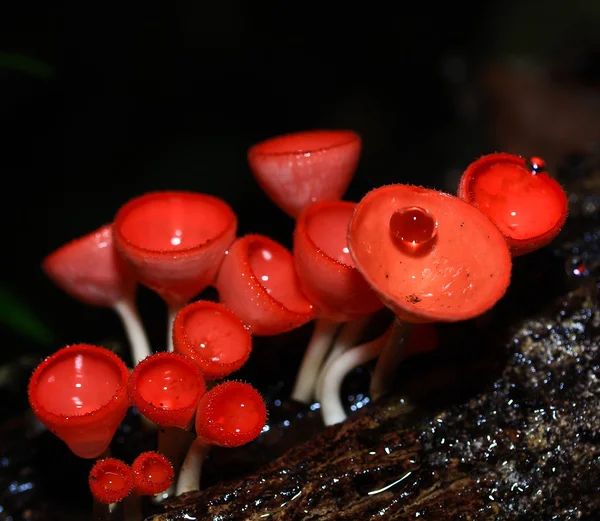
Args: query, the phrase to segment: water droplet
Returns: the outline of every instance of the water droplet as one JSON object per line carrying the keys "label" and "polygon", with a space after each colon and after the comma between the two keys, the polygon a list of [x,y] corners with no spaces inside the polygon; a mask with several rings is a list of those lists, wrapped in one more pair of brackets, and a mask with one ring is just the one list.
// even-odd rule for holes
{"label": "water droplet", "polygon": [[529,157],[526,162],[527,169],[533,174],[544,173],[546,172],[546,164],[544,160],[536,156]]}
{"label": "water droplet", "polygon": [[581,277],[589,275],[588,269],[586,265],[579,256],[572,256],[566,260],[566,271],[569,276]]}
{"label": "water droplet", "polygon": [[411,207],[405,207],[395,211],[390,218],[390,231],[393,237],[402,243],[402,245],[415,247],[430,243],[435,238],[437,231],[437,222],[431,213],[427,210],[420,207],[415,206]]}

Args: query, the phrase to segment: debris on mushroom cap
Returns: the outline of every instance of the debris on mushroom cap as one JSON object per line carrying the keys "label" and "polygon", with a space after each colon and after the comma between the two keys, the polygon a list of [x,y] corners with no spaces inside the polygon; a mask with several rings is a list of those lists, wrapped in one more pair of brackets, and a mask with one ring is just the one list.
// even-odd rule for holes
{"label": "debris on mushroom cap", "polygon": [[266,406],[260,393],[249,384],[236,381],[229,381],[216,385],[202,397],[197,408],[195,425],[198,436],[203,442],[224,447],[237,447],[248,443],[256,438],[261,432],[266,422],[267,414]]}
{"label": "debris on mushroom cap", "polygon": [[250,330],[253,335],[266,336],[279,334],[297,328],[315,318],[315,309],[301,291],[292,255],[285,247],[263,235],[250,234],[238,239],[231,245],[222,264],[215,284],[219,295],[220,302],[235,313]]}
{"label": "debris on mushroom cap", "polygon": [[357,269],[348,249],[348,225],[357,203],[345,201],[312,203],[299,215],[294,232],[294,259],[303,292],[318,309],[319,317],[338,322],[343,322],[366,316],[383,307],[382,302]]}
{"label": "debris on mushroom cap", "polygon": [[362,141],[359,135],[350,130],[312,130],[274,137],[257,144],[248,150],[248,161],[258,183],[275,204],[292,217],[297,217],[306,206],[313,202],[341,199],[356,171],[362,147]]}
{"label": "debris on mushroom cap", "polygon": [[460,180],[458,194],[460,198],[472,204],[484,213],[496,224],[507,240],[513,256],[525,254],[547,245],[560,231],[565,222],[568,211],[568,199],[560,184],[547,174],[544,161],[537,157],[526,158],[506,153],[496,153],[483,156],[469,165]]}
{"label": "debris on mushroom cap", "polygon": [[[451,322],[473,318],[490,309],[504,294],[510,282],[511,256],[506,241],[496,226],[479,210],[458,198],[442,192],[414,186],[397,184],[385,186],[371,191],[358,204],[349,227],[349,248],[357,267],[386,304],[402,319],[412,322],[443,321]],[[399,237],[397,226],[406,226],[406,237]],[[400,221],[391,218],[398,212],[405,214]],[[435,218],[435,234],[430,225],[429,218]],[[429,239],[423,235],[423,230],[429,230]],[[414,227],[412,223],[421,221],[420,227]]]}
{"label": "debris on mushroom cap", "polygon": [[175,351],[191,358],[198,364],[205,378],[210,379],[222,378],[241,368],[248,359],[252,348],[252,341],[250,333],[238,316],[221,304],[200,300],[187,305],[178,312],[173,325],[173,342]]}
{"label": "debris on mushroom cap", "polygon": [[129,407],[127,395],[128,368],[116,354],[106,348],[85,344],[74,344],[61,349],[40,363],[32,374],[28,388],[28,399],[35,416],[54,434],[68,445],[72,452],[82,458],[96,458],[106,450]]}
{"label": "debris on mushroom cap", "polygon": [[45,258],[42,264],[44,271],[54,283],[74,298],[90,305],[110,307],[119,301],[132,295],[137,284],[137,279],[129,267],[116,250],[113,238],[112,224],[108,224],[95,231],[68,243],[59,248]]}
{"label": "debris on mushroom cap", "polygon": [[115,218],[114,227],[115,240],[118,248],[134,269],[141,283],[155,291],[171,305],[182,305],[212,283],[228,246],[234,241],[237,228],[237,218],[230,206],[219,198],[204,194],[189,192],[165,191],[148,193],[133,199],[121,207]]}
{"label": "debris on mushroom cap", "polygon": [[184,429],[190,425],[199,400],[206,390],[206,385],[199,366],[190,358],[181,354],[172,352],[160,352],[149,356],[139,363],[133,370],[129,378],[128,387],[130,402],[137,408],[141,414],[153,422],[161,426],[178,427]]}
{"label": "debris on mushroom cap", "polygon": [[91,493],[97,501],[107,504],[119,502],[126,498],[130,493],[134,485],[134,474],[130,466],[120,460],[113,458],[106,458],[96,462],[89,473],[88,481]]}

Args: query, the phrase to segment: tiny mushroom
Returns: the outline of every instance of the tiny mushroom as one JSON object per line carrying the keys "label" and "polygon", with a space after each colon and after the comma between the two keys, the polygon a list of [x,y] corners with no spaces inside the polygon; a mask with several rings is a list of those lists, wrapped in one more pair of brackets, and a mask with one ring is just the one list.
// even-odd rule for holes
{"label": "tiny mushroom", "polygon": [[252,172],[263,190],[277,206],[295,219],[306,206],[314,202],[341,199],[356,171],[362,147],[362,141],[359,135],[350,130],[314,130],[288,134],[268,139],[251,147],[248,152],[248,159]]}
{"label": "tiny mushroom", "polygon": [[513,257],[529,253],[550,243],[559,232],[564,224],[568,213],[568,198],[558,182],[548,175],[544,161],[538,157],[525,158],[507,153],[495,153],[483,156],[469,165],[459,181],[458,196],[476,207],[490,218],[503,234],[511,250]]}
{"label": "tiny mushroom", "polygon": [[100,503],[107,504],[116,503],[125,499],[130,493],[134,485],[134,474],[132,468],[123,461],[113,458],[107,458],[96,461],[89,474],[88,481],[90,490],[94,499]]}
{"label": "tiny mushroom", "polygon": [[129,376],[129,370],[121,359],[111,351],[101,347],[85,344],[74,344],[61,349],[41,362],[34,371],[29,382],[28,391],[29,402],[35,415],[50,431],[67,444],[73,453],[82,458],[97,458],[107,450],[118,427],[124,418],[129,406],[127,395],[127,383]]}
{"label": "tiny mushroom", "polygon": [[314,307],[303,294],[300,288],[292,254],[282,245],[262,235],[251,234],[238,239],[231,245],[220,268],[216,283],[220,302],[235,313],[250,330],[253,335],[268,336],[280,334],[297,328],[313,319],[315,315]]}
{"label": "tiny mushroom", "polygon": [[151,353],[150,347],[135,304],[135,292],[137,285],[137,279],[133,272],[119,254],[114,244],[112,225],[106,225],[91,233],[65,244],[46,257],[42,264],[43,270],[54,283],[74,298],[89,305],[113,308],[119,314],[129,339],[134,365]]}
{"label": "tiny mushroom", "polygon": [[252,441],[258,437],[265,425],[267,417],[267,410],[263,399],[259,392],[249,384],[235,381],[227,381],[217,385],[207,392],[200,400],[196,414],[195,424],[197,439],[190,447],[178,479],[177,490],[177,495],[193,490],[199,490],[202,464],[211,446],[217,446],[230,448],[242,446]]}
{"label": "tiny mushroom", "polygon": [[[365,319],[384,305],[357,269],[348,249],[348,226],[357,203],[343,201],[331,201],[311,204],[299,215],[295,228],[293,252],[296,268],[302,291],[314,305],[318,314],[313,335],[306,350],[292,394],[292,398],[307,404],[313,396],[318,375],[330,348],[339,325],[346,324],[346,334],[340,333],[337,337],[345,343],[336,342],[329,356],[330,362],[346,349],[345,344],[353,345],[359,337],[366,323]],[[349,336],[348,331],[354,332]]]}
{"label": "tiny mushroom", "polygon": [[371,383],[371,395],[375,399],[387,392],[399,363],[405,357],[410,324],[428,322],[456,322],[476,317],[491,309],[504,294],[510,282],[511,268],[511,254],[503,236],[495,225],[481,212],[471,205],[449,194],[416,186],[396,184],[372,190],[359,203],[350,222],[348,239],[350,252],[356,266],[387,307],[393,311],[396,318],[379,355]]}
{"label": "tiny mushroom", "polygon": [[167,457],[160,453],[155,451],[148,451],[139,455],[134,461],[132,465],[132,469],[134,474],[134,492],[139,495],[154,495],[167,490],[172,485],[174,477],[174,470],[173,466]]}
{"label": "tiny mushroom", "polygon": [[237,227],[237,218],[230,206],[219,198],[199,193],[176,191],[151,192],[133,199],[120,208],[114,220],[115,241],[119,250],[132,266],[141,283],[158,293],[166,301],[169,311],[168,347],[172,352],[172,322],[177,311],[193,297],[212,284],[228,247],[235,239]]}

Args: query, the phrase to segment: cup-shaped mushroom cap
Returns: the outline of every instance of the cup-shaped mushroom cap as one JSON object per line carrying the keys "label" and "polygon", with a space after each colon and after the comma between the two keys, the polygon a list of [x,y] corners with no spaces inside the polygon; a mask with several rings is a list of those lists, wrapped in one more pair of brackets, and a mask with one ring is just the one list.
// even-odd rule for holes
{"label": "cup-shaped mushroom cap", "polygon": [[402,319],[412,322],[444,321],[451,322],[473,318],[492,308],[504,294],[510,282],[511,258],[507,244],[497,227],[481,212],[471,205],[449,194],[414,186],[396,184],[385,186],[371,191],[358,203],[349,228],[349,248],[356,265],[386,305]]}
{"label": "cup-shaped mushroom cap", "polygon": [[222,304],[206,301],[198,301],[187,305],[177,313],[173,326],[173,342],[175,351],[187,356],[194,360],[199,366],[205,378],[211,380],[222,378],[241,368],[248,359],[252,348],[252,342],[250,333],[240,318]]}
{"label": "cup-shaped mushroom cap", "polygon": [[74,454],[83,458],[96,458],[107,449],[117,428],[123,419],[129,406],[127,395],[127,385],[129,371],[124,363],[117,355],[105,348],[84,344],[75,344],[61,349],[46,359],[35,369],[28,386],[28,398],[34,414],[48,429],[67,444]]}
{"label": "cup-shaped mushroom cap", "polygon": [[137,408],[141,414],[159,426],[186,428],[191,424],[199,400],[206,390],[206,384],[198,365],[188,357],[177,353],[169,352],[161,352],[149,356],[139,363],[132,372],[129,381],[128,388],[131,404]]}
{"label": "cup-shaped mushroom cap", "polygon": [[362,141],[359,135],[350,130],[313,130],[283,135],[269,139],[255,145],[249,149],[248,160],[252,171],[262,189],[277,206],[294,218],[310,203],[315,202],[341,199],[356,171],[362,147]]}
{"label": "cup-shaped mushroom cap", "polygon": [[42,264],[43,269],[49,278],[64,291],[79,301],[92,305],[109,307],[124,299],[130,298],[134,291],[137,284],[135,275],[116,249],[113,239],[112,224],[106,225],[91,233],[70,242],[59,248],[45,258]]}
{"label": "cup-shaped mushroom cap", "polygon": [[89,486],[94,499],[102,503],[107,504],[119,502],[126,498],[130,493],[134,485],[134,474],[132,468],[123,461],[113,458],[105,458],[96,462],[90,472],[88,479]]}
{"label": "cup-shaped mushroom cap", "polygon": [[293,252],[297,271],[303,292],[318,309],[320,317],[333,321],[343,322],[369,315],[383,307],[382,302],[357,269],[348,249],[348,226],[357,203],[343,201],[312,203],[299,215],[294,233],[294,245]]}
{"label": "cup-shaped mushroom cap", "polygon": [[234,381],[228,381],[215,386],[202,397],[198,406],[195,423],[196,431],[199,439],[206,443],[224,447],[237,447],[248,443],[256,438],[261,432],[266,422],[267,412],[265,404],[260,394],[250,384]]}
{"label": "cup-shaped mushroom cap", "polygon": [[229,249],[218,275],[216,286],[222,304],[234,312],[250,330],[252,334],[262,336],[274,335],[295,329],[315,318],[315,308],[301,291],[292,255],[285,247],[267,237],[259,235],[248,235],[236,240]]}
{"label": "cup-shaped mushroom cap", "polygon": [[568,211],[568,199],[560,184],[547,174],[544,161],[538,157],[525,158],[505,153],[496,153],[481,157],[470,165],[463,174],[459,184],[458,197],[472,204],[488,216],[501,231],[509,245],[513,257],[534,251],[548,244],[560,231],[565,222]]}
{"label": "cup-shaped mushroom cap", "polygon": [[141,454],[134,460],[132,467],[134,478],[134,491],[140,495],[154,495],[166,490],[171,486],[174,476],[174,469],[172,463],[163,454],[153,451],[149,451]]}
{"label": "cup-shaped mushroom cap", "polygon": [[232,209],[221,199],[201,193],[165,191],[145,194],[126,203],[117,213],[114,223],[115,238],[118,248],[134,269],[141,283],[158,293],[169,305],[179,307],[213,283],[214,279],[227,248],[236,237],[237,219]]}

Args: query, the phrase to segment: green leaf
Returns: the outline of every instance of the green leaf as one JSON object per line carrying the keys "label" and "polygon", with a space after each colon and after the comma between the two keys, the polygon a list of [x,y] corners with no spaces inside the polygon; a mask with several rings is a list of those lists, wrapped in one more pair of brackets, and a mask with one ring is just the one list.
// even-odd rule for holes
{"label": "green leaf", "polygon": [[54,336],[51,330],[35,313],[32,309],[13,295],[3,288],[0,288],[0,324],[5,326],[14,332],[45,347],[50,347],[54,341]]}
{"label": "green leaf", "polygon": [[42,79],[51,79],[56,76],[55,69],[51,66],[33,57],[17,53],[9,53],[0,51],[0,68],[15,70]]}

